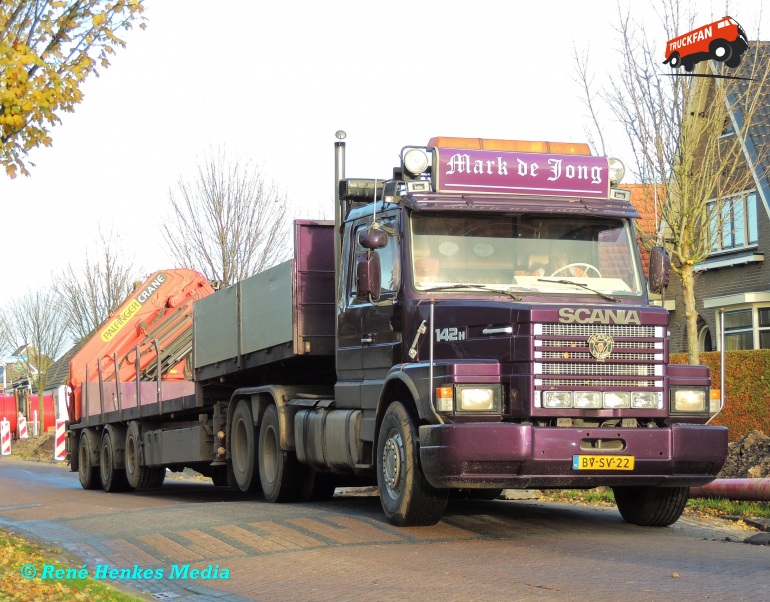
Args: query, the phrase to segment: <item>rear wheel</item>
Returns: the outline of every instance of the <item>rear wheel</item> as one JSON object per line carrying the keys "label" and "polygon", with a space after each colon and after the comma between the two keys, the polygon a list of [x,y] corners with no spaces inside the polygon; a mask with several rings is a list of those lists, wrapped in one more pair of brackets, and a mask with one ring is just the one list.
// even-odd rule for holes
{"label": "rear wheel", "polygon": [[165,478],[165,467],[152,467],[143,465],[144,460],[142,451],[141,434],[141,430],[139,422],[134,421],[129,424],[126,435],[125,454],[125,470],[127,483],[132,488],[139,489],[152,488],[160,486]]}
{"label": "rear wheel", "polygon": [[109,493],[115,492],[126,491],[133,488],[129,484],[127,479],[125,469],[117,467],[117,456],[115,444],[113,440],[114,435],[110,429],[105,429],[103,433],[100,451],[100,472],[102,488]]}
{"label": "rear wheel", "polygon": [[250,404],[247,400],[240,400],[236,405],[232,418],[231,437],[231,460],[232,472],[235,483],[240,490],[244,492],[256,491],[259,487],[259,480],[257,476],[257,448],[255,438],[255,429]]}
{"label": "rear wheel", "polygon": [[425,479],[419,464],[418,435],[412,417],[401,402],[396,402],[387,407],[379,432],[377,447],[377,472],[379,493],[383,510],[392,524],[399,526],[423,526],[436,524],[440,520],[447,503],[448,491],[434,488]]}
{"label": "rear wheel", "polygon": [[626,522],[641,526],[669,526],[679,519],[687,503],[689,496],[689,487],[614,487],[613,491],[619,512]]}
{"label": "rear wheel", "polygon": [[99,467],[94,465],[92,461],[93,454],[96,450],[95,435],[90,429],[83,429],[80,434],[78,448],[78,468],[79,478],[82,488],[88,490],[99,489],[101,486]]}
{"label": "rear wheel", "polygon": [[306,470],[297,460],[294,452],[283,450],[280,445],[280,436],[279,419],[276,407],[272,405],[266,409],[261,421],[259,441],[259,474],[264,496],[268,502],[282,502],[295,501],[300,497],[305,479]]}
{"label": "rear wheel", "polygon": [[681,59],[679,53],[675,52],[670,56],[669,61],[669,65],[671,68],[675,68],[675,69],[681,66]]}

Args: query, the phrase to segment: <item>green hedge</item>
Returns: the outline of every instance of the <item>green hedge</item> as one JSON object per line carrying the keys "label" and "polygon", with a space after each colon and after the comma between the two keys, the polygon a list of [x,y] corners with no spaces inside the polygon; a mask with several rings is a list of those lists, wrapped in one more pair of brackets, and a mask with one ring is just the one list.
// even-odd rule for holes
{"label": "green hedge", "polygon": [[[725,355],[725,369],[726,373],[725,390],[726,403],[722,413],[718,415],[712,423],[729,427],[729,440],[734,441],[754,430],[760,430],[770,434],[770,350],[728,351]],[[721,385],[720,354],[716,352],[700,353],[700,363],[709,367],[712,381],[711,389],[719,389]],[[671,354],[671,362],[677,364],[687,364],[687,354]]]}

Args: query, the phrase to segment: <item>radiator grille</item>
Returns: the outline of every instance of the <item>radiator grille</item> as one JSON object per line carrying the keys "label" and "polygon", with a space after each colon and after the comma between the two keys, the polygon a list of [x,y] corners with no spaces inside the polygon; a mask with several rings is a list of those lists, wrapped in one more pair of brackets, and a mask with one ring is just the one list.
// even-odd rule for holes
{"label": "radiator grille", "polygon": [[[663,388],[664,328],[658,329],[654,326],[603,324],[537,324],[535,331],[535,380],[536,388],[651,388]],[[589,351],[588,339],[595,334],[604,334],[613,337],[612,353],[603,361],[597,360]]]}

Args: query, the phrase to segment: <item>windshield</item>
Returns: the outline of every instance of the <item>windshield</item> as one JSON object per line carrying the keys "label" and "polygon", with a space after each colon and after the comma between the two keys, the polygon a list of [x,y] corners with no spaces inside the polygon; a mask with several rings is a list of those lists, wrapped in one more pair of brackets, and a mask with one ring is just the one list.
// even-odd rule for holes
{"label": "windshield", "polygon": [[469,290],[487,289],[510,292],[560,294],[575,294],[638,295],[642,291],[635,256],[635,244],[630,223],[626,219],[570,216],[443,214],[415,213],[411,217],[411,255],[413,280],[418,290],[437,290],[446,289],[461,293],[465,284]]}

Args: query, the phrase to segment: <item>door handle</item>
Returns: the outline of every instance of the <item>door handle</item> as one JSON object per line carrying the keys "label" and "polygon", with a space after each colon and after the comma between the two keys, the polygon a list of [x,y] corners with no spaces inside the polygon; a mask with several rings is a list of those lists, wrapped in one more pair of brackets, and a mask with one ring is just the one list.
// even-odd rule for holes
{"label": "door handle", "polygon": [[373,343],[373,339],[372,335],[367,335],[361,338],[361,342],[365,344],[369,344]]}

